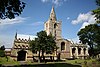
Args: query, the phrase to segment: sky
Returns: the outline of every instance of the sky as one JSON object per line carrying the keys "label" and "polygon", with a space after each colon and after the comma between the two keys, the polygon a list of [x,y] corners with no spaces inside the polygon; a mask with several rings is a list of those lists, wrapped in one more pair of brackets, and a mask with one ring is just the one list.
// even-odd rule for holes
{"label": "sky", "polygon": [[95,23],[95,19],[94,15],[90,14],[92,13],[91,11],[95,9],[96,9],[97,6],[96,5],[95,0],[20,0],[26,3],[26,6],[24,10],[20,16],[18,16],[14,19],[10,20],[11,19],[6,19],[4,20],[0,19],[0,45],[5,45],[6,48],[11,48],[13,44],[14,38],[17,31],[18,34],[31,35],[35,36],[37,32],[42,31],[40,30],[44,30],[44,21],[45,23],[48,19],[51,11],[52,6],[54,6],[57,19],[57,20],[61,20],[62,22],[62,37],[69,40],[74,40],[72,41],[77,42],[79,41],[78,38],[77,34],[80,29],[85,28],[86,25],[87,27],[87,25]]}

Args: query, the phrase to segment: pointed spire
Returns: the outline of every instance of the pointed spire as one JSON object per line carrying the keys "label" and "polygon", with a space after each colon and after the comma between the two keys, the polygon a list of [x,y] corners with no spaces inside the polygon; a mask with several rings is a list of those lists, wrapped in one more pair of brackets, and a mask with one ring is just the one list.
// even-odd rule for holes
{"label": "pointed spire", "polygon": [[51,13],[50,14],[50,18],[49,19],[53,21],[54,21],[58,20],[56,18],[55,9],[54,11],[54,6],[52,6]]}
{"label": "pointed spire", "polygon": [[52,6],[51,13],[55,13],[54,6]]}
{"label": "pointed spire", "polygon": [[15,39],[17,39],[17,32],[16,30]]}
{"label": "pointed spire", "polygon": [[30,35],[28,40],[30,41]]}

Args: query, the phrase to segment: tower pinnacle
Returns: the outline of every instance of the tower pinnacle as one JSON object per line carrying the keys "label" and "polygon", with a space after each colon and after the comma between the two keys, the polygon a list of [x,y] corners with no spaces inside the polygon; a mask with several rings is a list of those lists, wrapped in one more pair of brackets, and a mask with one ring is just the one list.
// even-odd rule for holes
{"label": "tower pinnacle", "polygon": [[55,9],[54,11],[54,7],[53,5],[51,11],[50,16],[50,20],[54,21],[58,20],[56,18]]}
{"label": "tower pinnacle", "polygon": [[17,38],[17,33],[16,31],[15,38],[16,40]]}

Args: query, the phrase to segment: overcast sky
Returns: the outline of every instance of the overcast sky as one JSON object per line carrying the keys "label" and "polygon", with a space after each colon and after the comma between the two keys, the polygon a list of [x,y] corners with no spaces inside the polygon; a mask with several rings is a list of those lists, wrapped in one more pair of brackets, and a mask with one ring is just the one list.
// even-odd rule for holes
{"label": "overcast sky", "polygon": [[44,30],[44,22],[48,20],[51,10],[52,6],[53,5],[55,9],[57,20],[61,20],[62,22],[62,37],[66,39],[74,40],[74,42],[78,42],[78,38],[77,33],[80,29],[85,27],[86,25],[93,24],[95,22],[94,17],[95,16],[91,15],[91,10],[96,9],[97,6],[95,4],[95,0],[23,0],[26,4],[26,6],[23,12],[20,16],[15,18],[16,19],[8,20],[10,19],[0,20],[0,45],[5,45],[7,47],[12,47],[13,42],[16,31],[17,29],[18,34],[22,34],[31,35],[35,36],[37,32],[42,31],[40,30]]}

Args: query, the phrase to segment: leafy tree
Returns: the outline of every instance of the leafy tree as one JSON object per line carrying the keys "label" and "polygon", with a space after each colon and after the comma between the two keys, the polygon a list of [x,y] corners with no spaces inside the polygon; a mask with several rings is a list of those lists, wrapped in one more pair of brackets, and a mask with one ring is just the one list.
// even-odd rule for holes
{"label": "leafy tree", "polygon": [[3,46],[5,45],[1,46],[0,50],[1,48],[1,50],[5,50],[5,46]]}
{"label": "leafy tree", "polygon": [[29,42],[31,49],[32,52],[35,53],[38,51],[39,52],[38,55],[38,61],[40,64],[40,58],[41,60],[40,54],[41,50],[41,46],[38,41],[38,38],[34,38],[36,39]]}
{"label": "leafy tree", "polygon": [[4,57],[5,56],[5,52],[4,49],[5,51],[5,46],[4,45],[0,47],[0,57]]}
{"label": "leafy tree", "polygon": [[43,60],[45,60],[44,53],[46,52],[50,53],[54,52],[54,51],[56,48],[56,44],[54,39],[55,38],[50,35],[48,37],[45,31],[41,31],[37,33],[37,36],[39,37],[35,38],[36,39],[32,41],[31,40],[30,45],[32,49],[31,48],[32,52],[37,51],[39,52],[38,56],[39,56],[38,60],[40,63],[41,56],[40,58],[40,53],[42,53]]}
{"label": "leafy tree", "polygon": [[12,19],[16,17],[14,16],[19,16],[22,12],[25,6],[25,3],[19,0],[0,0],[0,19],[4,19],[7,18]]}
{"label": "leafy tree", "polygon": [[98,6],[97,9],[96,9],[92,11],[96,18],[97,23],[100,23],[100,0],[96,0],[96,5]]}
{"label": "leafy tree", "polygon": [[46,51],[47,53],[51,53],[55,51],[55,49],[59,48],[56,46],[56,43],[54,39],[55,39],[52,35],[48,35],[47,37],[47,41],[46,44],[47,42],[46,49],[47,47]]}
{"label": "leafy tree", "polygon": [[[98,46],[100,47],[100,26],[96,24],[92,24],[87,26],[79,31],[77,35],[79,36],[79,39],[83,44],[86,44],[89,45],[89,48],[90,48],[89,54],[90,54],[90,56],[94,56],[96,52],[94,52],[95,48],[98,48]],[[100,48],[99,48],[100,49]],[[100,51],[100,50],[99,51]]]}
{"label": "leafy tree", "polygon": [[45,31],[41,31],[37,33],[38,39],[38,43],[39,43],[38,47],[41,52],[42,50],[42,54],[43,60],[45,60],[44,57],[44,53],[46,49],[45,50],[46,44],[46,39],[47,35]]}

